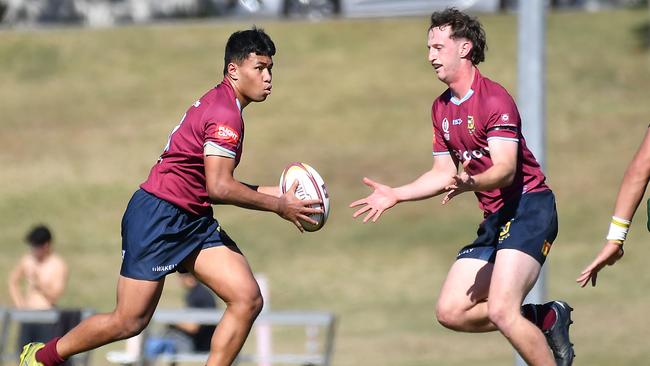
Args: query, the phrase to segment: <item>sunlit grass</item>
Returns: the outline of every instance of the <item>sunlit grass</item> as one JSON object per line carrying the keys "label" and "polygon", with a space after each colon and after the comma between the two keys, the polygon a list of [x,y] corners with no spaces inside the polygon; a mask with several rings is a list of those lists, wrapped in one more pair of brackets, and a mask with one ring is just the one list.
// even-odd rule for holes
{"label": "sunlit grass", "polygon": [[[271,279],[271,307],[279,309],[330,309],[340,315],[334,365],[503,365],[512,363],[512,350],[499,335],[455,334],[434,323],[433,309],[442,280],[459,247],[472,240],[481,215],[472,196],[461,197],[443,209],[437,199],[395,206],[378,224],[353,223],[348,203],[370,192],[360,179],[365,175],[393,185],[408,182],[431,166],[431,101],[444,90],[426,62],[426,17],[364,21],[288,22],[257,22],[272,35],[279,49],[275,61],[273,94],[266,103],[247,107],[245,153],[236,177],[251,183],[276,184],[284,164],[297,160],[308,162],[324,176],[332,197],[332,217],[322,232],[301,235],[275,215],[218,206],[215,214],[243,249],[256,272],[263,272]],[[0,167],[0,243],[0,283],[6,283],[6,273],[25,249],[22,235],[35,222],[47,222],[54,228],[57,249],[71,262],[71,281],[61,306],[90,306],[104,311],[112,309],[120,257],[119,221],[130,195],[143,180],[187,106],[221,79],[223,45],[229,33],[252,24],[232,23],[201,23],[188,25],[0,33]],[[584,13],[549,14],[547,36],[547,168],[549,183],[558,196],[560,234],[549,261],[548,297],[561,297],[574,305],[576,323],[572,329],[578,357],[575,365],[638,365],[650,358],[646,337],[647,286],[650,276],[643,259],[649,255],[642,211],[636,216],[623,262],[603,273],[599,288],[580,290],[572,281],[600,247],[620,178],[650,120],[650,55],[640,47],[633,30],[648,19],[645,12]],[[481,71],[516,94],[516,18],[512,15],[481,16],[488,33],[489,50]],[[180,306],[180,288],[170,280],[161,306]],[[0,306],[10,303],[5,285],[0,287]],[[93,360],[104,363],[101,349]]]}

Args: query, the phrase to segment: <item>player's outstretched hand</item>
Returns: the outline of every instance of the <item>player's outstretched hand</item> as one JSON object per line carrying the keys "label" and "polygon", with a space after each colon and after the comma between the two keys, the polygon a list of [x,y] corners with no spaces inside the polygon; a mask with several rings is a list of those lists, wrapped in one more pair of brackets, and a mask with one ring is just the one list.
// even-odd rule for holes
{"label": "player's outstretched hand", "polygon": [[581,287],[585,287],[590,280],[593,288],[596,284],[598,272],[606,265],[612,265],[624,255],[624,251],[622,245],[621,245],[608,241],[593,261],[584,269],[576,280],[576,281]]}
{"label": "player's outstretched hand", "polygon": [[364,176],[363,183],[374,189],[373,193],[365,198],[355,201],[348,206],[351,208],[361,206],[357,211],[353,213],[353,219],[367,212],[367,214],[363,220],[364,223],[372,218],[372,222],[376,222],[384,211],[394,206],[397,202],[397,198],[391,187],[376,182]]}
{"label": "player's outstretched hand", "polygon": [[472,159],[467,159],[463,164],[463,171],[457,175],[453,176],[453,183],[445,187],[445,191],[448,192],[443,199],[442,202],[443,205],[449,202],[453,198],[461,193],[474,190],[475,184],[473,177],[466,173],[466,169]]}
{"label": "player's outstretched hand", "polygon": [[305,200],[301,200],[294,195],[298,185],[298,180],[295,180],[289,190],[284,194],[279,197],[280,200],[277,214],[286,220],[292,222],[301,232],[305,232],[300,220],[316,225],[319,223],[309,216],[310,214],[321,213],[324,211],[320,208],[313,208],[311,205],[322,204],[322,201],[317,199]]}

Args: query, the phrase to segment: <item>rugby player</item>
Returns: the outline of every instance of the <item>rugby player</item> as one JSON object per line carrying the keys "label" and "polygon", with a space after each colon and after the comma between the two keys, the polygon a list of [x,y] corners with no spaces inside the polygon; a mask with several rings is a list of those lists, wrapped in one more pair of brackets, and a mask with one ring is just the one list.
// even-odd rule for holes
{"label": "rugby player", "polygon": [[89,317],[62,337],[53,339],[46,343],[32,343],[25,346],[20,358],[21,366],[57,366],[73,355],[96,348],[111,342],[131,337],[141,332],[149,322],[160,298],[166,275],[176,271],[188,271],[223,299],[227,306],[211,340],[211,350],[206,364],[210,366],[230,366],[240,350],[256,317],[262,309],[263,299],[246,259],[213,216],[211,204],[229,204],[251,209],[274,212],[303,230],[299,220],[317,223],[307,216],[322,210],[309,207],[319,200],[299,200],[294,194],[296,183],[287,194],[280,195],[278,187],[261,187],[244,184],[234,178],[234,171],[242,156],[244,129],[242,110],[251,103],[264,101],[271,94],[273,59],[276,49],[270,37],[261,29],[253,29],[232,33],[225,47],[223,81],[190,106],[178,125],[173,130],[161,156],[151,170],[148,178],[132,196],[122,220],[122,264],[117,286],[117,303],[113,312]]}
{"label": "rugby player", "polygon": [[486,40],[485,33],[479,21],[458,10],[452,8],[432,14],[428,34],[428,58],[437,76],[449,88],[432,103],[433,134],[433,167],[412,182],[395,188],[364,178],[363,182],[374,190],[369,196],[351,203],[350,207],[361,206],[352,214],[355,218],[365,213],[364,221],[376,222],[384,211],[400,202],[426,199],[444,193],[443,205],[463,192],[474,191],[485,218],[479,226],[476,240],[460,250],[442,286],[435,315],[442,325],[455,331],[472,332],[500,331],[529,365],[571,365],[574,355],[568,332],[571,308],[564,302],[555,301],[544,304],[522,306],[523,300],[535,283],[557,233],[557,218],[554,195],[545,182],[545,177],[522,135],[520,117],[514,100],[502,86],[483,76],[477,67],[485,58]]}

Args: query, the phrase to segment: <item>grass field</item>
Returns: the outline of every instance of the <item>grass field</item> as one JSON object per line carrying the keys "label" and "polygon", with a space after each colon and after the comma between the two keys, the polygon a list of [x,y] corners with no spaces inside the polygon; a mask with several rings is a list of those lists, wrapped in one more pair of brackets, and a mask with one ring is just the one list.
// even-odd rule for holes
{"label": "grass field", "polygon": [[[426,61],[426,17],[378,20],[330,21],[315,23],[258,21],[276,41],[273,95],[264,103],[246,108],[246,151],[236,177],[251,183],[275,184],[284,165],[295,160],[311,163],[326,179],[332,199],[331,219],[321,232],[302,235],[275,215],[227,207],[216,207],[216,216],[244,250],[255,271],[265,273],[271,280],[271,307],[277,309],[324,309],[340,315],[334,366],[511,365],[513,351],[499,335],[456,334],[435,323],[433,311],[440,285],[459,247],[471,240],[481,216],[473,196],[462,196],[444,209],[436,199],[397,206],[374,225],[352,221],[348,203],[369,193],[360,180],[365,175],[393,185],[408,182],[430,167],[431,122],[429,116],[431,102],[443,89]],[[71,277],[62,307],[90,306],[103,311],[112,309],[120,258],[119,223],[128,198],[145,177],[187,106],[220,79],[224,42],[230,33],[251,23],[216,22],[97,30],[68,29],[26,32],[0,32],[0,177],[0,306],[11,305],[5,285],[8,271],[26,248],[21,239],[32,224],[43,221],[53,227],[57,248],[71,263]],[[647,364],[650,356],[647,340],[650,274],[645,260],[650,254],[643,210],[635,219],[623,261],[601,274],[598,288],[580,289],[573,280],[602,245],[618,183],[650,120],[650,52],[643,50],[634,30],[648,22],[646,11],[549,14],[547,40],[547,171],[550,185],[557,194],[561,232],[548,260],[548,297],[565,299],[575,307],[573,332],[578,366]],[[487,31],[489,48],[482,73],[506,86],[516,96],[516,17],[512,15],[481,16]],[[180,287],[170,280],[160,306],[180,306]],[[102,349],[93,356],[96,365],[105,364]]]}

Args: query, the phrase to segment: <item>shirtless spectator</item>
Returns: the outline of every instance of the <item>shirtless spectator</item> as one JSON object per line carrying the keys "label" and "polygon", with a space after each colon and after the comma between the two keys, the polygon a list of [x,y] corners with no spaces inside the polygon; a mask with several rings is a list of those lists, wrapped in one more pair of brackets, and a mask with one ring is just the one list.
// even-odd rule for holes
{"label": "shirtless spectator", "polygon": [[[24,255],[12,271],[9,277],[9,290],[14,306],[19,309],[27,309],[40,310],[54,308],[64,291],[68,275],[68,267],[62,258],[52,251],[52,236],[49,229],[43,225],[38,225],[28,233],[26,240],[30,247],[30,252]],[[21,324],[20,335],[18,341],[19,346],[34,341],[46,341],[53,336],[54,324],[27,323]]]}

